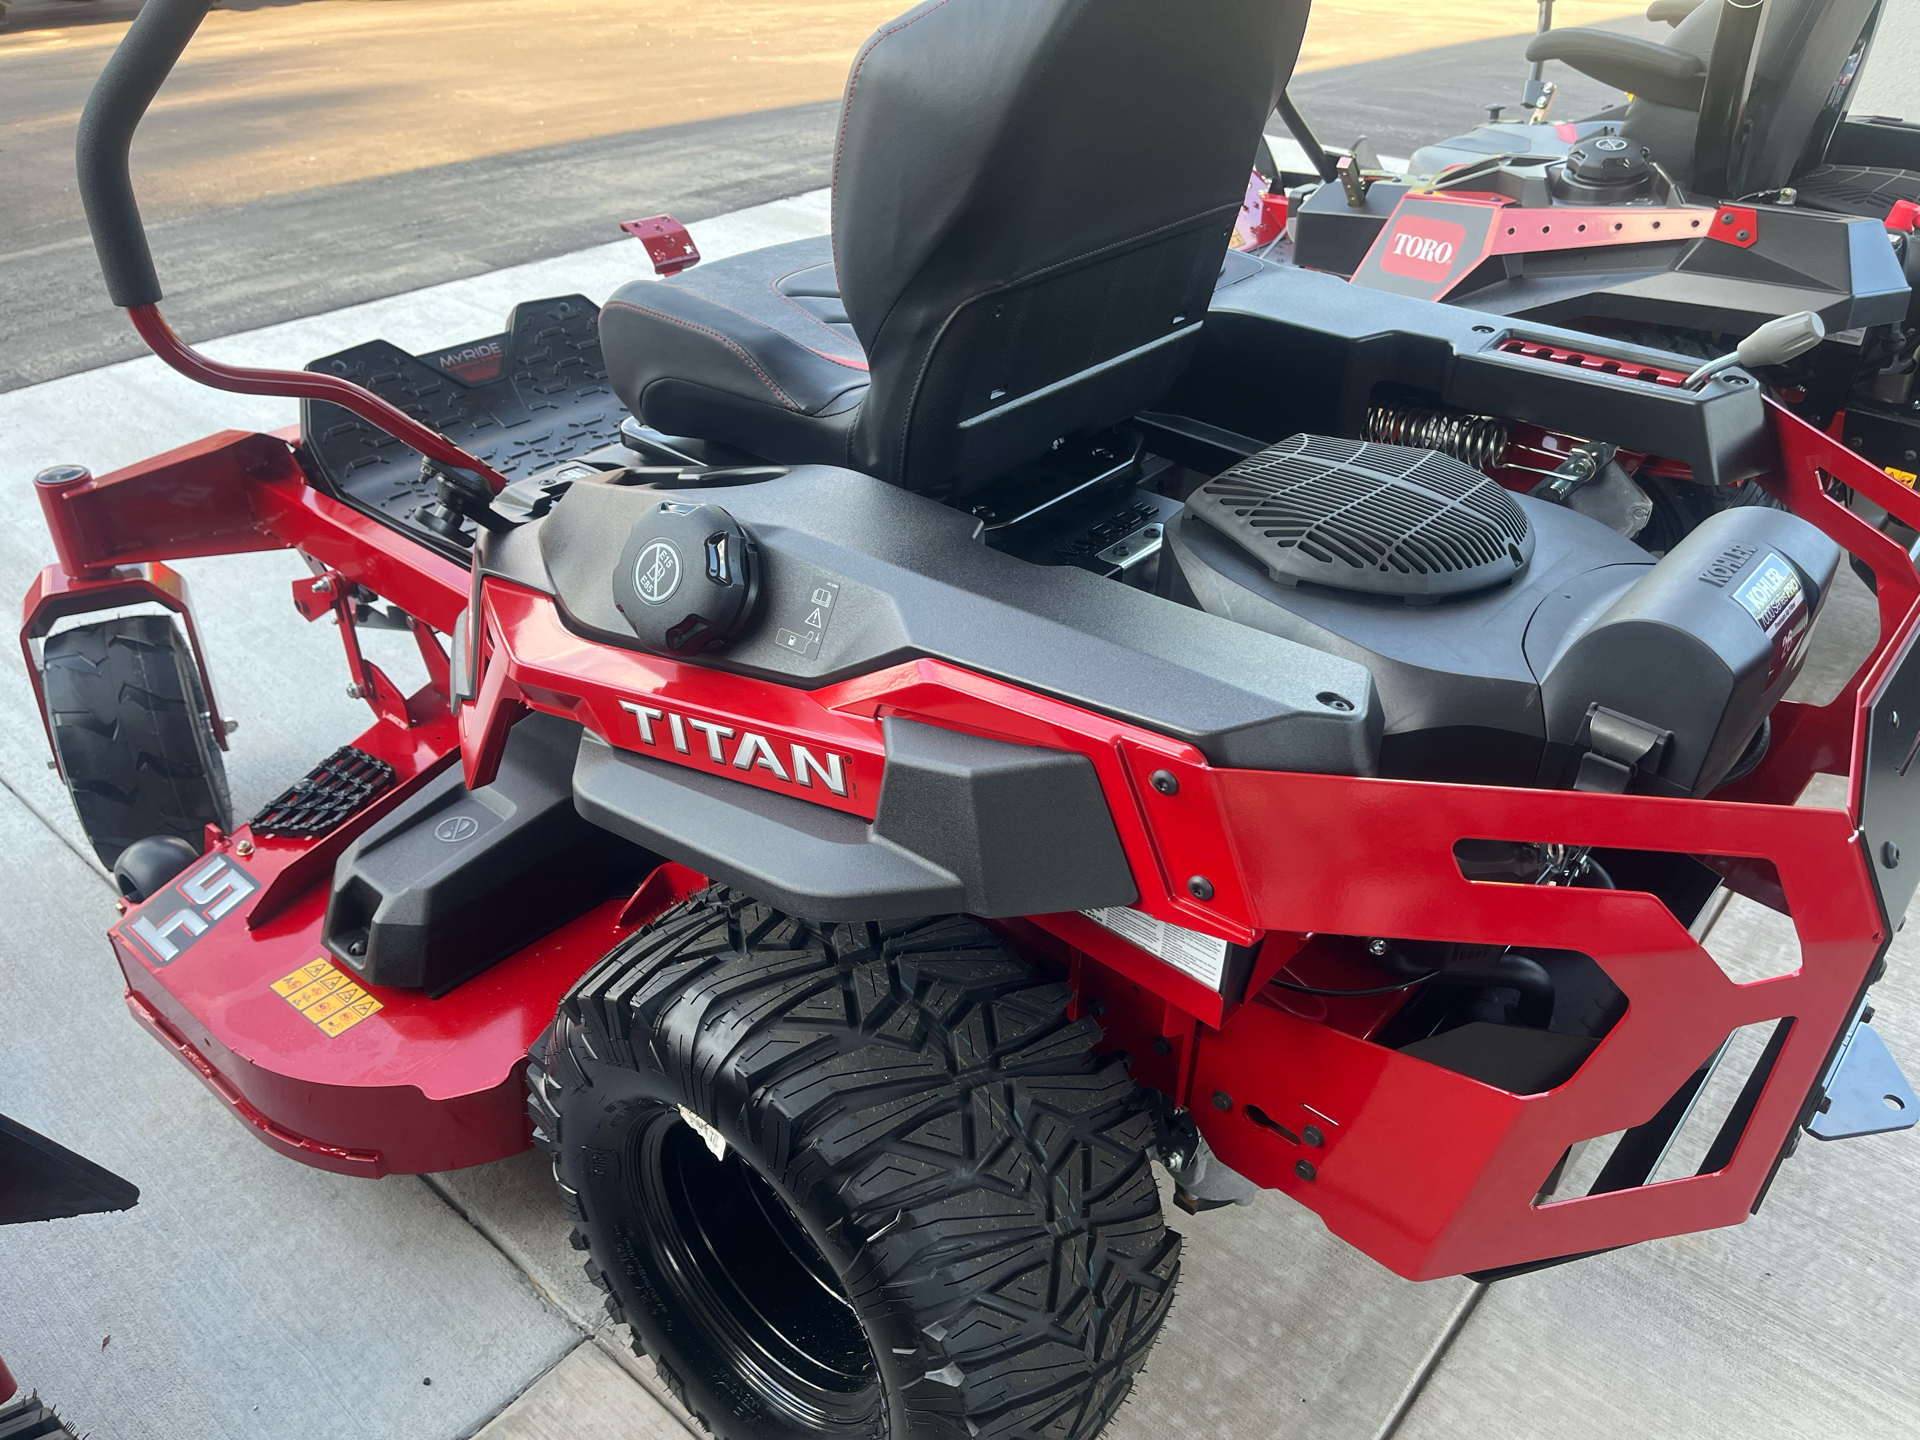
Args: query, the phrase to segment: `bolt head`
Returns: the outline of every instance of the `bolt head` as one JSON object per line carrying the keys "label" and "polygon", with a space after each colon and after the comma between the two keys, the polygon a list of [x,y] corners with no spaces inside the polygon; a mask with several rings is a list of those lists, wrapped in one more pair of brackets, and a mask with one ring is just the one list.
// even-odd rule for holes
{"label": "bolt head", "polygon": [[1367,948],[1370,955],[1377,957],[1383,957],[1389,952],[1390,948],[1387,940],[1377,938],[1369,941]]}
{"label": "bolt head", "polygon": [[359,684],[350,684],[346,689],[346,694],[350,699],[364,699],[367,693],[366,687]]}
{"label": "bolt head", "polygon": [[1744,242],[1750,239],[1750,231],[1743,229],[1737,232],[1736,236],[1737,240]]}
{"label": "bolt head", "polygon": [[1884,865],[1889,869],[1896,868],[1900,861],[1901,855],[1899,846],[1894,841],[1886,841],[1881,848],[1881,858]]}
{"label": "bolt head", "polygon": [[1310,1146],[1319,1147],[1324,1145],[1324,1134],[1317,1126],[1309,1125],[1303,1128],[1302,1135],[1303,1141]]}
{"label": "bolt head", "polygon": [[333,594],[333,585],[331,580],[323,577],[315,580],[310,587],[313,594],[327,596]]}
{"label": "bolt head", "polygon": [[1212,1103],[1215,1109],[1222,1112],[1231,1111],[1233,1104],[1232,1099],[1226,1092],[1217,1090],[1212,1094]]}
{"label": "bolt head", "polygon": [[1197,900],[1205,902],[1213,899],[1215,892],[1212,882],[1203,876],[1196,875],[1189,878],[1187,882],[1187,888],[1190,895]]}
{"label": "bolt head", "polygon": [[235,845],[235,852],[239,857],[244,858],[251,856],[255,851],[255,847],[252,841],[248,839],[242,839]]}
{"label": "bolt head", "polygon": [[1155,1037],[1152,1043],[1152,1049],[1155,1054],[1163,1057],[1172,1055],[1173,1047],[1171,1039],[1165,1036]]}
{"label": "bolt head", "polygon": [[1166,796],[1176,795],[1180,788],[1178,778],[1169,771],[1163,769],[1154,771],[1150,778],[1150,784],[1155,791]]}
{"label": "bolt head", "polygon": [[1301,1180],[1311,1182],[1317,1178],[1317,1168],[1310,1162],[1302,1158],[1295,1165],[1295,1173]]}

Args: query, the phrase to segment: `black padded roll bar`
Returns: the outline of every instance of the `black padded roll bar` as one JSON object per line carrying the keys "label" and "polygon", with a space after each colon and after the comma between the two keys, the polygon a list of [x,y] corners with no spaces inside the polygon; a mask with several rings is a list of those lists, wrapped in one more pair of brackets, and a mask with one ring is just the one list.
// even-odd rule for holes
{"label": "black padded roll bar", "polygon": [[112,302],[127,310],[134,326],[163,361],[201,384],[238,393],[324,400],[343,406],[438,463],[444,501],[471,518],[487,508],[477,494],[456,504],[472,487],[462,479],[462,471],[484,483],[485,493],[497,494],[507,482],[497,471],[426,425],[362,387],[332,375],[227,366],[197,352],[169,328],[156,309],[162,293],[131,182],[128,156],[134,133],[164,81],[211,8],[213,0],[147,0],[94,85],[80,119],[76,145],[77,179],[95,248]]}
{"label": "black padded roll bar", "polygon": [[129,150],[136,129],[157,92],[210,9],[212,0],[146,0],[121,44],[114,51],[90,95],[80,120],[76,150],[78,185],[96,251],[112,301],[123,309],[158,303],[162,294],[129,176]]}
{"label": "black padded roll bar", "polygon": [[1302,147],[1324,182],[1332,183],[1339,178],[1335,160],[1318,140],[1287,92],[1283,90],[1276,104],[1276,111],[1294,138]]}
{"label": "black padded roll bar", "polygon": [[1735,172],[1741,157],[1736,153],[1738,131],[1755,50],[1765,10],[1762,0],[1710,0],[1722,6],[1699,111],[1692,189],[1715,199],[1736,200]]}

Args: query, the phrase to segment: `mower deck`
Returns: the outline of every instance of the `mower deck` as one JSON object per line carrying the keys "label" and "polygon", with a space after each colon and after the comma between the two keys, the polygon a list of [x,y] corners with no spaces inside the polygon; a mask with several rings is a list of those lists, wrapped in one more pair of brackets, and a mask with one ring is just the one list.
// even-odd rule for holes
{"label": "mower deck", "polygon": [[269,1146],[319,1168],[363,1177],[461,1168],[514,1154],[526,1144],[521,1063],[567,986],[620,934],[621,901],[601,905],[439,1000],[416,989],[360,985],[329,956],[319,941],[335,859],[349,838],[386,813],[458,754],[450,720],[405,730],[377,723],[354,744],[395,767],[395,782],[339,828],[314,841],[254,836],[251,826],[240,827],[110,932],[132,1012]]}

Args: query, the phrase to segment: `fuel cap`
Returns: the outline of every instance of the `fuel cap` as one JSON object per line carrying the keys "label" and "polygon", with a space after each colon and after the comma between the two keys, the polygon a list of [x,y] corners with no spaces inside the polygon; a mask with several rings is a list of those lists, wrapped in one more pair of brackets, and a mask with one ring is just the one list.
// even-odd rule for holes
{"label": "fuel cap", "polygon": [[719,650],[739,636],[753,619],[760,593],[759,554],[751,535],[725,510],[712,504],[691,505],[665,500],[643,514],[635,524],[613,578],[614,601],[643,646],[660,654],[687,655]]}

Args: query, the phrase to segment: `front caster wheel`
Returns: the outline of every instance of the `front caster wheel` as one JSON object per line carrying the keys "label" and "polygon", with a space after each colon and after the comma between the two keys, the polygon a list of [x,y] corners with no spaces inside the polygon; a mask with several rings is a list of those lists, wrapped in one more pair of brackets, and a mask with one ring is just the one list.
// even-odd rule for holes
{"label": "front caster wheel", "polygon": [[597,1284],[685,1406],[722,1440],[831,1435],[891,1439],[982,1436],[1087,1440],[1105,1425],[1127,1393],[1171,1304],[1180,1240],[1166,1230],[1146,1156],[1153,1125],[1120,1057],[1093,1053],[1098,1027],[1067,1020],[1068,987],[1040,977],[977,922],[951,917],[891,925],[813,926],[716,887],[678,906],[617,948],[574,989],[531,1057],[531,1111]]}

